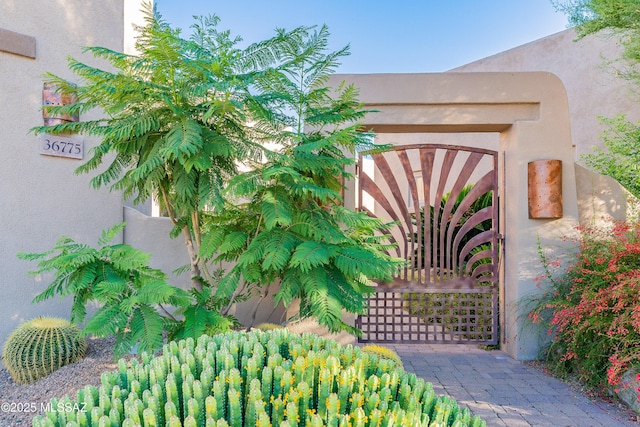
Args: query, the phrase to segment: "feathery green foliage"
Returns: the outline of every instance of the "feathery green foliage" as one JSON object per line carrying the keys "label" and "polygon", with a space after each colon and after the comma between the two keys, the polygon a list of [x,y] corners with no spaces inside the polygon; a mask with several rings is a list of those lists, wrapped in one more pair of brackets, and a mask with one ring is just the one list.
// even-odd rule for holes
{"label": "feathery green foliage", "polygon": [[552,2],[557,9],[567,14],[570,23],[575,26],[576,32],[580,38],[597,33],[605,29],[611,30],[614,34],[619,35],[620,44],[624,47],[622,58],[630,67],[625,72],[626,77],[635,80],[640,79],[640,74],[632,67],[640,61],[640,1],[636,0],[557,0]]}
{"label": "feathery green foliage", "polygon": [[48,414],[33,419],[34,427],[79,426],[198,426],[269,427],[406,426],[425,427],[429,426],[484,427],[486,422],[447,396],[436,396],[432,384],[402,370],[396,363],[350,346],[341,347],[338,343],[312,334],[295,335],[284,328],[271,331],[236,332],[171,342],[163,347],[163,354],[153,358],[144,353],[141,360],[119,361],[118,370],[102,374],[100,387],[88,386],[78,391],[73,402],[69,397],[52,400]]}
{"label": "feathery green foliage", "polygon": [[[35,132],[75,132],[101,139],[78,173],[101,170],[92,180],[93,187],[109,186],[140,202],[154,196],[175,225],[172,236],[183,234],[190,261],[190,272],[194,290],[188,296],[192,304],[180,304],[184,329],[167,328],[174,337],[196,336],[218,321],[225,330],[225,316],[238,299],[278,281],[280,285],[275,301],[287,304],[300,297],[303,315],[313,315],[332,330],[355,330],[342,322],[341,311],[360,312],[365,309],[369,280],[389,280],[400,261],[385,256],[376,234],[384,225],[378,220],[342,208],[341,190],[356,149],[377,149],[357,122],[367,113],[358,105],[356,88],[347,84],[333,90],[326,85],[340,58],[349,53],[347,48],[328,53],[328,28],[299,27],[289,32],[278,28],[274,37],[240,50],[228,31],[219,31],[217,17],[200,18],[189,41],[182,38],[148,5],[146,23],[137,42],[138,55],[128,55],[95,46],[86,50],[107,62],[109,71],[71,59],[68,66],[83,81],[77,85],[50,74],[49,81],[79,100],[72,105],[48,108],[52,114],[84,112],[99,107],[104,113],[103,119],[35,128]],[[82,307],[93,297],[107,303],[95,317],[106,322],[87,324],[98,332],[115,332],[125,324],[133,327],[126,342],[153,337],[136,328],[157,331],[161,318],[152,314],[153,306],[167,301],[152,299],[126,304],[120,313],[118,293],[134,285],[137,294],[152,285],[159,288],[155,298],[187,298],[180,291],[169,292],[164,276],[147,280],[146,275],[158,276],[162,273],[137,265],[123,265],[121,272],[145,272],[134,280],[102,278],[94,290],[92,273],[84,280],[55,283],[43,294],[49,297],[55,293],[75,295],[74,317],[83,317]],[[97,262],[88,248],[73,255],[75,264],[54,267],[77,276],[86,270],[84,262]],[[208,267],[218,261],[231,261],[236,264],[216,283]],[[248,166],[250,171],[238,175],[237,164]],[[134,249],[128,248],[115,255],[127,258]],[[265,142],[277,145],[276,150],[265,149]],[[114,256],[106,258],[113,265],[119,262]],[[144,344],[155,349],[157,336],[155,341]],[[62,241],[58,250],[67,250]]]}
{"label": "feathery green foliage", "polygon": [[[43,253],[17,254],[23,260],[38,261],[38,267],[32,274],[54,273],[53,281],[45,290],[34,298],[35,303],[57,296],[73,296],[71,320],[74,324],[82,323],[86,319],[88,303],[99,303],[99,308],[86,322],[83,333],[101,337],[116,335],[115,355],[118,356],[130,351],[137,346],[137,350],[152,352],[160,348],[163,342],[163,331],[170,330],[173,336],[196,338],[206,332],[221,332],[229,329],[231,322],[206,304],[210,303],[207,298],[200,298],[200,293],[212,292],[209,286],[199,292],[195,290],[190,293],[168,283],[166,275],[162,271],[148,267],[149,255],[125,244],[109,244],[124,227],[122,223],[102,233],[97,249],[83,244],[79,244],[67,237],[60,238],[53,249]],[[178,319],[166,309],[171,306],[180,307],[177,313],[183,316]]]}
{"label": "feathery green foliage", "polygon": [[400,262],[385,255],[374,234],[385,226],[381,221],[343,208],[341,193],[344,180],[352,177],[345,169],[354,164],[355,149],[376,148],[358,123],[366,112],[358,105],[356,88],[344,85],[332,92],[325,85],[339,58],[348,53],[346,48],[337,52],[326,53],[328,30],[323,26],[320,30],[303,33],[304,37],[289,39],[282,66],[272,79],[256,81],[256,88],[271,99],[270,110],[278,113],[256,117],[256,125],[281,146],[269,158],[249,171],[231,179],[226,190],[230,200],[223,214],[209,217],[205,224],[210,233],[203,241],[200,254],[205,258],[217,261],[236,261],[235,265],[222,280],[218,289],[218,297],[230,297],[247,289],[279,282],[280,288],[274,299],[286,306],[299,297],[303,316],[313,315],[332,331],[345,330],[358,331],[342,322],[342,309],[358,314],[365,309],[370,280],[390,280]]}
{"label": "feathery green foliage", "polygon": [[619,114],[612,118],[601,118],[602,123],[609,127],[601,133],[605,148],[595,147],[591,153],[584,154],[582,158],[589,167],[604,175],[612,177],[632,193],[635,197],[640,197],[640,153],[637,148],[640,141],[640,121],[634,124],[627,120],[625,115]]}
{"label": "feathery green foliage", "polygon": [[200,289],[208,271],[197,255],[201,238],[200,223],[203,210],[220,208],[223,203],[221,192],[225,181],[235,174],[237,161],[257,161],[263,154],[263,136],[260,128],[248,126],[252,119],[251,109],[264,110],[263,101],[250,93],[250,86],[268,77],[267,68],[279,61],[285,38],[299,38],[300,29],[281,33],[276,37],[250,46],[243,50],[236,47],[240,39],[231,37],[229,31],[218,31],[218,17],[200,18],[193,26],[194,32],[189,40],[181,38],[179,30],[172,29],[150,5],[146,5],[146,24],[137,40],[138,55],[129,55],[100,47],[89,47],[84,50],[108,62],[110,71],[70,59],[69,66],[82,82],[77,85],[53,75],[48,75],[48,81],[57,85],[62,92],[74,94],[79,101],[67,106],[49,108],[53,114],[68,111],[83,112],[98,108],[105,112],[103,119],[39,127],[34,131],[53,133],[73,132],[100,138],[100,144],[91,150],[91,157],[76,173],[92,172],[106,165],[90,182],[96,188],[106,186],[123,191],[125,198],[134,197],[136,202],[142,202],[153,196],[175,224],[174,236],[183,233],[190,258],[194,286]]}

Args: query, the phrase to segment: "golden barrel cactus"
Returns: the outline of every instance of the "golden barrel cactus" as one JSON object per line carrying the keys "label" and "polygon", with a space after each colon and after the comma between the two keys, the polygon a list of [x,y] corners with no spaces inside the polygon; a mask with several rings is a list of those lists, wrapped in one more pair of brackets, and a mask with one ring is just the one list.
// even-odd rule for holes
{"label": "golden barrel cactus", "polygon": [[399,355],[393,350],[383,346],[371,344],[362,347],[361,351],[368,354],[373,354],[381,358],[394,362],[399,369],[404,369],[402,361]]}
{"label": "golden barrel cactus", "polygon": [[3,354],[3,359],[5,366],[15,381],[22,384],[31,383],[49,374],[63,366],[77,361],[83,358],[86,352],[86,340],[80,336],[80,331],[66,320],[60,318],[38,317],[22,324],[11,334],[4,345]]}
{"label": "golden barrel cactus", "polygon": [[258,329],[259,329],[263,331],[269,331],[277,329],[283,329],[283,326],[277,324],[271,323],[262,323],[258,325],[253,328]]}

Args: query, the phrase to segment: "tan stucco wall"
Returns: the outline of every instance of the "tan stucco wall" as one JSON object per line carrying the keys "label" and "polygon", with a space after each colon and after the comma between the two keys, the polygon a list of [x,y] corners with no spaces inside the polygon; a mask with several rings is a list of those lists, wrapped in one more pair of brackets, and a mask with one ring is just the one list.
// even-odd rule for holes
{"label": "tan stucco wall", "polygon": [[[538,291],[534,279],[544,273],[537,252],[537,239],[552,252],[552,256],[561,255],[566,244],[564,237],[571,235],[578,222],[577,199],[567,97],[561,81],[551,73],[535,73],[479,73],[336,75],[330,82],[335,85],[344,79],[360,88],[360,99],[366,107],[378,111],[367,115],[364,125],[380,134],[424,134],[479,133],[498,134],[500,157],[505,158],[501,170],[501,233],[505,236],[504,265],[501,286],[503,338],[502,347],[517,359],[531,359],[537,357],[539,346],[534,330],[528,330],[522,318],[521,300]],[[563,195],[564,217],[556,220],[533,220],[528,218],[527,175],[527,162],[551,158],[563,161]],[[349,204],[353,203],[354,194],[352,186],[345,194]],[[482,143],[493,145],[492,137]]]}
{"label": "tan stucco wall", "polygon": [[498,72],[541,71],[550,72],[558,76],[565,86],[568,98],[573,142],[577,161],[581,154],[589,152],[593,145],[602,145],[598,136],[603,128],[597,116],[611,117],[619,113],[626,113],[631,121],[640,120],[640,107],[630,85],[616,74],[613,68],[606,65],[607,61],[617,59],[622,52],[616,38],[603,33],[588,36],[578,41],[573,29],[569,29],[474,62],[455,68],[451,72]]}
{"label": "tan stucco wall", "polygon": [[174,225],[168,217],[154,217],[148,216],[131,207],[124,207],[124,219],[126,223],[123,242],[151,255],[149,265],[153,268],[159,269],[167,274],[171,283],[187,289],[191,286],[188,274],[179,275],[173,274],[176,269],[189,264],[189,260],[182,234],[171,240],[170,233]]}
{"label": "tan stucco wall", "polygon": [[611,177],[603,176],[577,164],[575,168],[580,224],[587,226],[607,226],[611,221],[640,220],[640,201]]}
{"label": "tan stucco wall", "polygon": [[[16,253],[48,250],[61,235],[67,235],[83,243],[95,244],[102,230],[123,221],[121,194],[107,190],[95,191],[89,187],[90,175],[75,176],[73,172],[82,162],[78,160],[44,156],[38,153],[38,138],[29,132],[30,128],[43,124],[41,108],[43,76],[46,71],[71,79],[75,77],[67,70],[67,55],[97,64],[90,56],[81,54],[81,46],[100,45],[119,50],[124,46],[123,32],[125,8],[139,9],[140,0],[105,0],[89,4],[82,0],[62,0],[54,2],[45,2],[37,0],[3,0],[0,16],[0,28],[33,37],[36,41],[35,59],[0,51],[0,161],[0,223],[2,237],[0,241],[0,285],[2,289],[0,333],[0,345],[19,323],[39,315],[69,316],[70,300],[54,300],[32,305],[31,299],[48,284],[48,277],[32,277],[26,273],[36,265],[16,259]],[[85,153],[96,141],[85,139]],[[94,113],[83,115],[85,119],[97,118]]]}

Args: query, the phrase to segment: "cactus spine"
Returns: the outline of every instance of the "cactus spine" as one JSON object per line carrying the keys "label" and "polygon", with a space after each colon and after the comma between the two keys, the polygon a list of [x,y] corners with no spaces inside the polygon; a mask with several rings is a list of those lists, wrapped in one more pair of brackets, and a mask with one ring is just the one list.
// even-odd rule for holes
{"label": "cactus spine", "polygon": [[15,381],[21,384],[31,383],[51,373],[65,365],[73,363],[83,358],[86,351],[86,340],[80,336],[80,331],[64,319],[45,317],[38,317],[17,327],[7,340],[3,350],[3,358],[5,366]]}

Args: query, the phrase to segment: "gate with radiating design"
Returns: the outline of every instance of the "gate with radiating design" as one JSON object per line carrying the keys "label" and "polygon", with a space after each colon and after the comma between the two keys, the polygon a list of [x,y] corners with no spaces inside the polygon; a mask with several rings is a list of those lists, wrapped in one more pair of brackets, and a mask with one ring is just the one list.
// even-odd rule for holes
{"label": "gate with radiating design", "polygon": [[394,223],[387,237],[394,246],[388,254],[408,261],[392,283],[379,283],[373,296],[369,300],[368,313],[357,317],[356,324],[363,332],[360,342],[469,343],[498,344],[498,267],[499,239],[498,229],[497,152],[478,148],[433,144],[396,146],[390,151],[374,154],[362,153],[359,160],[358,184],[359,209]]}

